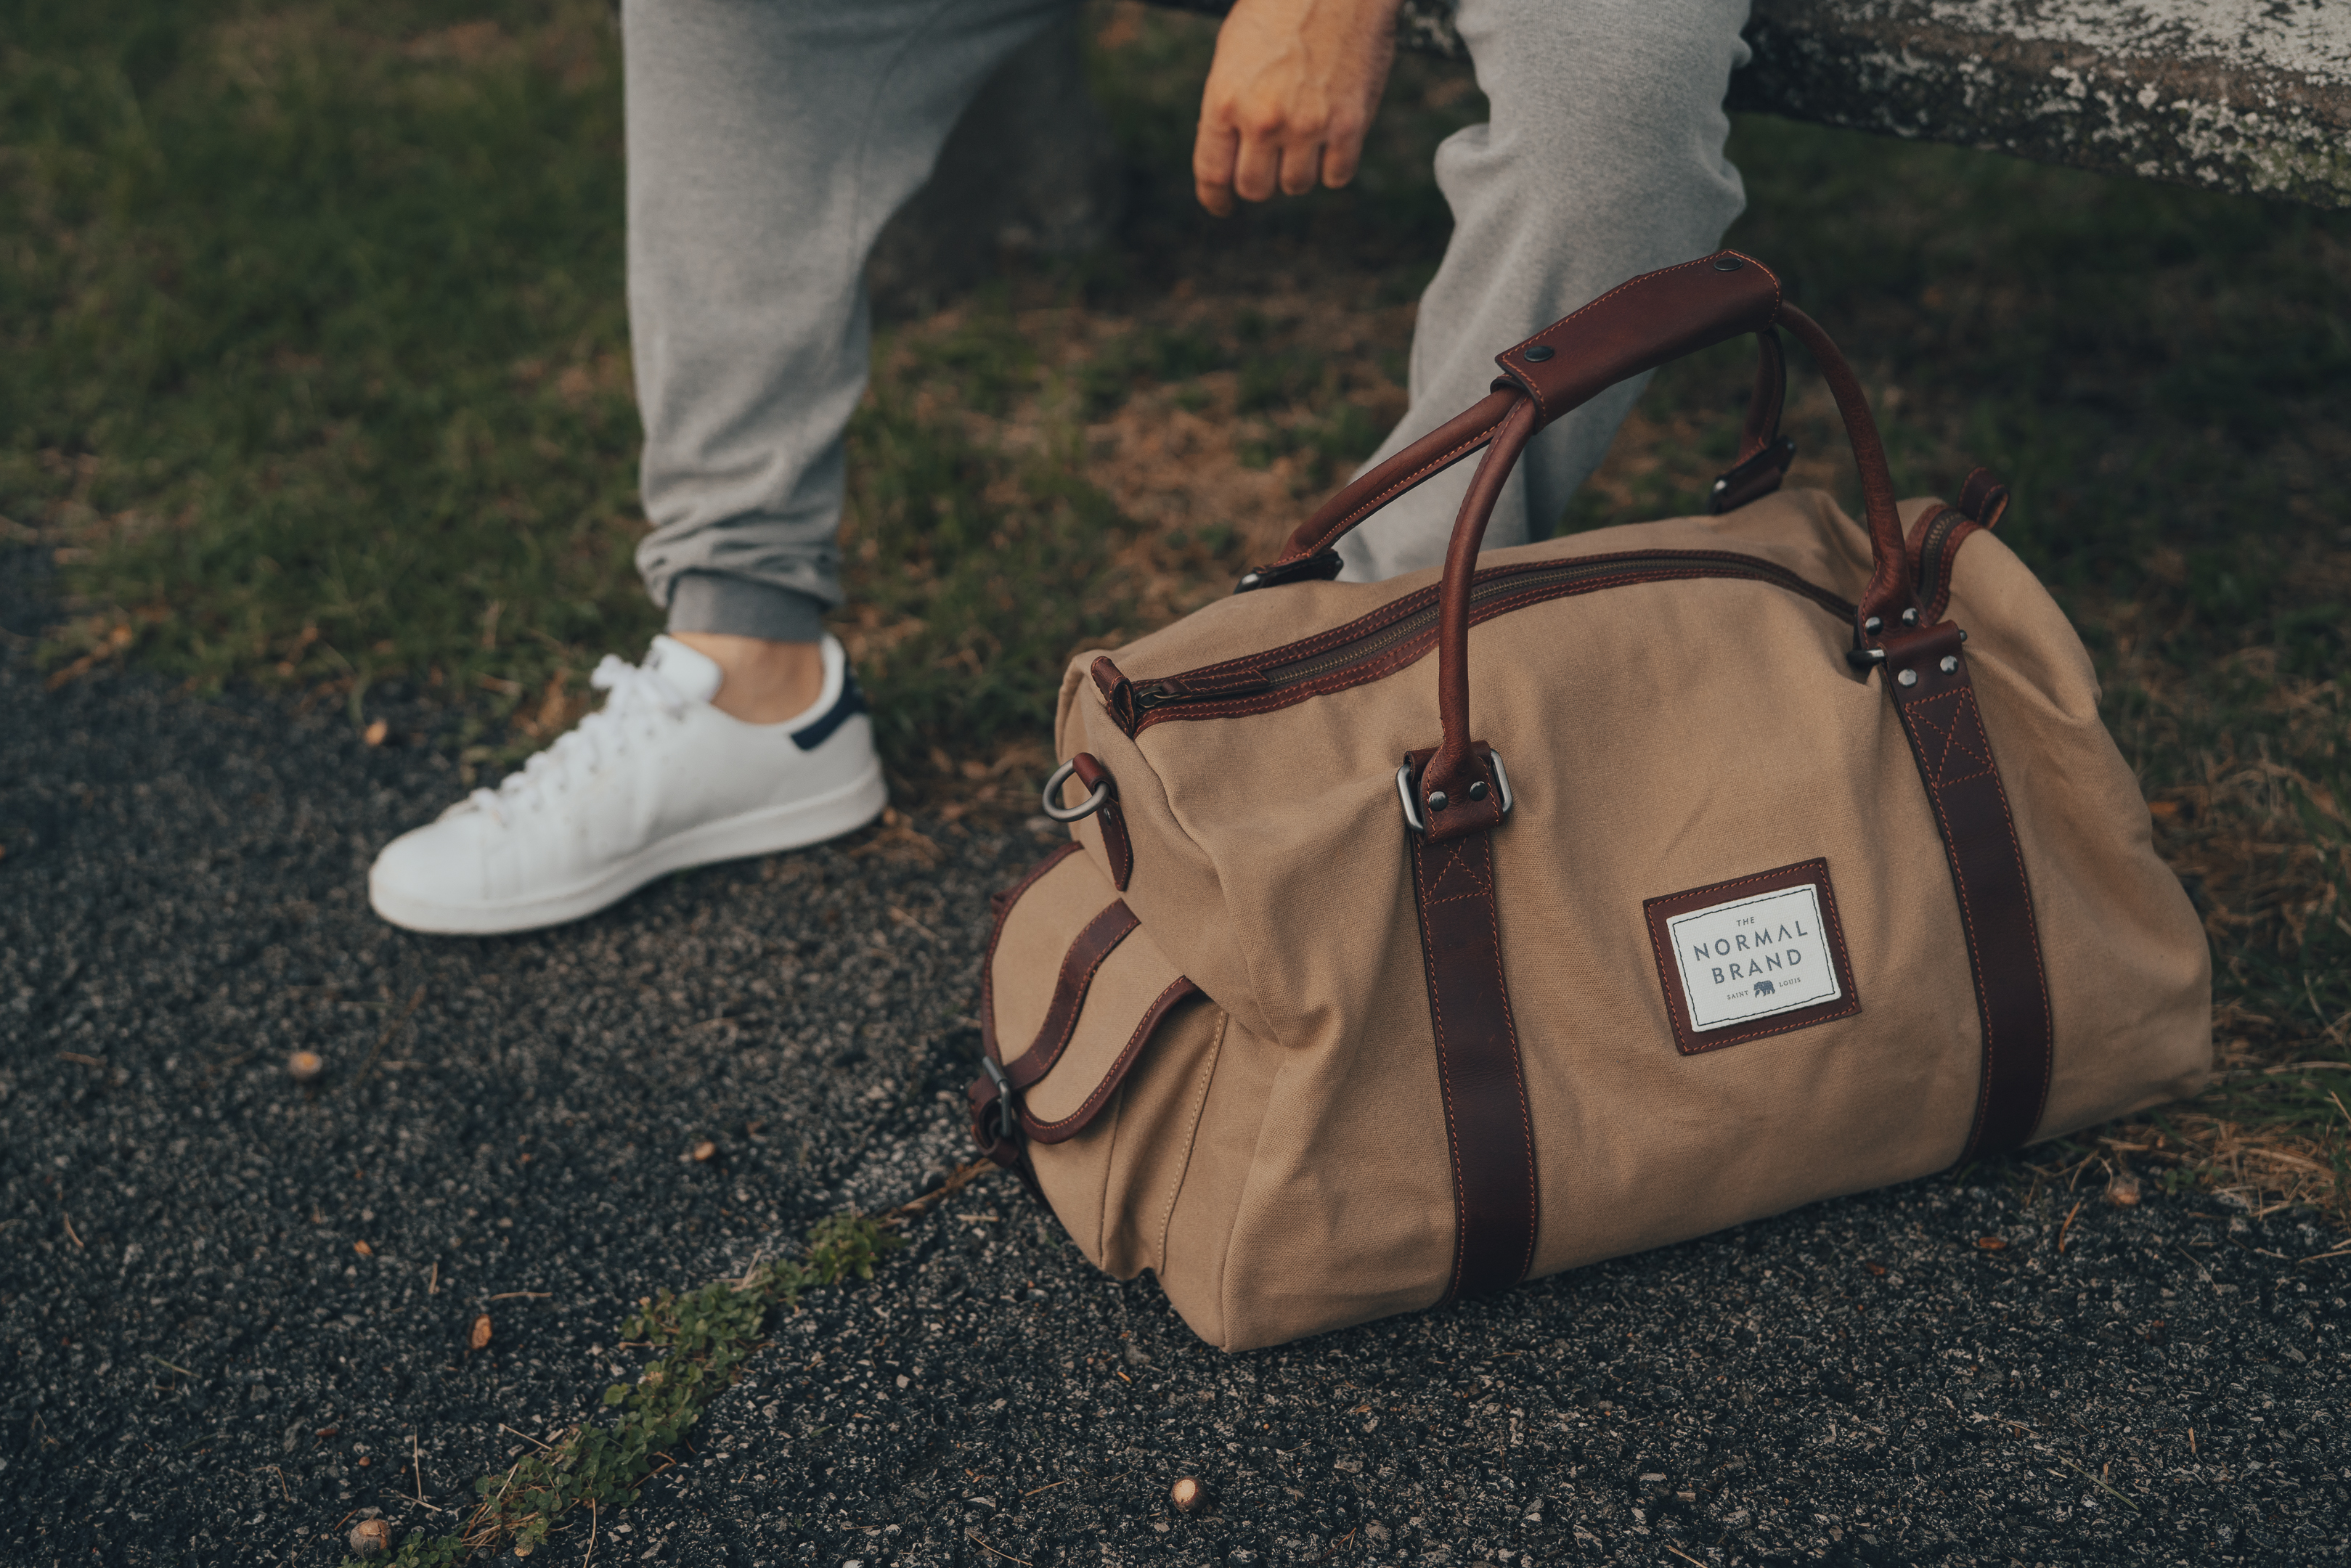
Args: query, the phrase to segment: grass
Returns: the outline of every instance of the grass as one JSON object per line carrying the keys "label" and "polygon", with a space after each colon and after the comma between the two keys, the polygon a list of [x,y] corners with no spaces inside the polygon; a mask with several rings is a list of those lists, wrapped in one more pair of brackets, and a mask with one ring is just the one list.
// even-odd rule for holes
{"label": "grass", "polygon": [[580,1422],[520,1457],[506,1472],[478,1477],[473,1489],[481,1500],[458,1530],[434,1537],[414,1531],[390,1560],[398,1568],[455,1568],[480,1554],[528,1557],[581,1508],[595,1517],[637,1501],[641,1487],[671,1463],[667,1450],[685,1437],[708,1403],[735,1383],[741,1368],[764,1344],[764,1325],[772,1312],[793,1310],[805,1289],[871,1277],[879,1256],[904,1244],[899,1237],[871,1218],[836,1214],[812,1227],[803,1258],[774,1260],[686,1293],[662,1290],[620,1326],[622,1343],[653,1352],[651,1364],[633,1385],[612,1384],[601,1401],[613,1414],[610,1425]]}
{"label": "grass", "polygon": [[[26,0],[0,45],[0,540],[52,556],[66,607],[40,650],[57,681],[132,663],[205,688],[245,680],[344,707],[356,726],[432,696],[469,764],[501,764],[570,724],[597,656],[638,646],[657,623],[632,576],[634,429],[622,294],[618,54],[604,0],[517,3]],[[2083,1146],[2181,1180],[2351,1217],[2351,1030],[2350,432],[2340,393],[2351,382],[2351,218],[1750,118],[1732,132],[1750,204],[1730,241],[1769,259],[1854,355],[1877,402],[1902,490],[1948,493],[1978,461],[2001,471],[2018,497],[2003,532],[2060,596],[2100,664],[2108,716],[2214,941],[2223,1076],[2202,1099]],[[1443,250],[1448,215],[1426,172],[1435,141],[1481,113],[1463,71],[1403,61],[1356,187],[1214,222],[1191,206],[1186,167],[1192,110],[1212,34],[1198,19],[1098,6],[1093,63],[1134,182],[1119,242],[1077,265],[1015,273],[946,311],[883,331],[872,392],[851,428],[850,606],[837,621],[876,698],[901,801],[933,824],[1026,795],[1065,654],[1135,635],[1225,592],[1399,414],[1413,302]],[[1731,444],[1745,354],[1727,348],[1663,371],[1566,528],[1693,511]],[[1853,494],[1830,404],[1799,375],[1796,480]]]}

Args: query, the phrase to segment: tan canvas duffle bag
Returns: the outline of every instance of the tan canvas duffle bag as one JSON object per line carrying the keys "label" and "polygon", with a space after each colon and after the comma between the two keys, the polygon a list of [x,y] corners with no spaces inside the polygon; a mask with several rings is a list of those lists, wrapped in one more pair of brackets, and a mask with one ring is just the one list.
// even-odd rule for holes
{"label": "tan canvas duffle bag", "polygon": [[[1759,262],[1728,252],[1635,279],[1506,353],[1489,398],[1334,496],[1238,594],[1113,653],[1079,654],[1062,685],[1050,806],[1074,840],[999,898],[981,997],[986,1071],[971,1090],[975,1135],[1040,1189],[1090,1259],[1121,1279],[1149,1268],[1197,1334],[1236,1351],[1408,1311],[1970,1161],[2195,1091],[2210,1066],[2209,951],[2189,900],[2152,847],[2149,812],[2098,716],[2092,663],[2053,599],[1992,531],[2006,494],[1979,474],[1954,505],[1897,501],[1862,390],[1834,347]],[[1608,385],[1700,348],[1751,332],[1762,357],[1738,465],[1717,484],[1718,512],[1479,553],[1492,504],[1531,435]],[[1379,506],[1482,448],[1441,572],[1342,584],[1332,544]],[[1784,492],[1778,328],[1804,344],[1834,391],[1863,476],[1862,524],[1818,491]]]}

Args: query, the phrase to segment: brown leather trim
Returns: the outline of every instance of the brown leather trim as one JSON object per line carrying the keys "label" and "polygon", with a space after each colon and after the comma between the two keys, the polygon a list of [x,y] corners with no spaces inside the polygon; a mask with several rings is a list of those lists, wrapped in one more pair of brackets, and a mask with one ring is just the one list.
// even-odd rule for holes
{"label": "brown leather trim", "polygon": [[[1005,1062],[998,1053],[998,1042],[984,1038],[984,1046],[1001,1061],[1013,1090],[1025,1090],[1046,1075],[1058,1061],[1073,1032],[1094,975],[1112,952],[1141,924],[1123,901],[1114,901],[1089,922],[1073,939],[1059,970],[1047,1011],[1035,1040],[1019,1058]],[[992,1014],[985,1022],[992,1026]]]}
{"label": "brown leather trim", "polygon": [[[1881,672],[1911,747],[1947,849],[1978,999],[1985,1057],[1978,1105],[1959,1161],[2018,1147],[2030,1139],[2044,1109],[2052,1069],[2053,1024],[2026,867],[1970,674],[1959,629],[1949,622],[1886,639],[1888,657]],[[1905,672],[1918,677],[1906,687]]]}
{"label": "brown leather trim", "polygon": [[[1419,786],[1424,798],[1437,790],[1459,801],[1483,775],[1483,762],[1473,759],[1467,643],[1471,619],[1471,588],[1482,538],[1493,509],[1519,455],[1541,424],[1530,404],[1523,404],[1504,420],[1465,495],[1449,544],[1437,604],[1437,696],[1442,741],[1419,774]],[[1426,834],[1441,841],[1481,827],[1475,812],[1428,819]]]}
{"label": "brown leather trim", "polygon": [[1779,319],[1811,352],[1837,404],[1860,472],[1865,526],[1870,537],[1875,567],[1856,611],[1856,632],[1869,616],[1878,616],[1886,626],[1897,624],[1900,611],[1912,603],[1912,588],[1891,475],[1865,392],[1844,357],[1820,326],[1798,308],[1782,304]]}
{"label": "brown leather trim", "polygon": [[1123,817],[1115,779],[1092,754],[1081,752],[1073,757],[1074,779],[1082,799],[1090,797],[1095,788],[1107,783],[1111,794],[1093,817],[1101,832],[1115,890],[1123,894],[1132,880],[1134,859],[1132,841]]}
{"label": "brown leather trim", "polygon": [[[982,966],[979,1007],[983,1050],[987,1058],[1001,1061],[995,1036],[992,983],[993,961],[1007,917],[1022,896],[1053,868],[1081,849],[1072,841],[1057,847],[1011,887],[990,896],[993,926]],[[986,1158],[1015,1174],[1034,1198],[1045,1202],[1024,1148],[1016,1141],[998,1135],[998,1094],[992,1081],[983,1073],[967,1087],[967,1096],[975,1144]]]}
{"label": "brown leather trim", "polygon": [[1090,668],[1090,674],[1115,723],[1131,737],[1134,732],[1135,712],[1133,700],[1131,684],[1108,655],[1096,657]]}
{"label": "brown leather trim", "polygon": [[[1644,910],[1677,1051],[1687,1057],[1855,1015],[1862,1009],[1825,861],[1817,859],[1645,901]],[[1679,965],[1672,957],[1668,921],[1691,911],[1803,884],[1817,887],[1824,928],[1823,936],[1842,993],[1837,998],[1724,1029],[1701,1031],[1695,1029]]]}
{"label": "brown leather trim", "polygon": [[1049,1124],[1032,1119],[1023,1103],[1015,1106],[1022,1131],[1037,1143],[1054,1144],[1066,1141],[1083,1130],[1117,1091],[1143,1049],[1176,1004],[1199,992],[1188,977],[1178,976],[1157,996],[1137,1023],[1111,1068],[1081,1105],[1069,1115]]}
{"label": "brown leather trim", "polygon": [[1539,1192],[1531,1121],[1500,951],[1490,832],[1478,832],[1440,843],[1407,832],[1456,1201],[1456,1236],[1452,1269],[1443,1301],[1504,1289],[1524,1279],[1531,1266],[1539,1223]]}
{"label": "brown leather trim", "polygon": [[1959,509],[1984,528],[1996,529],[2009,506],[2010,493],[2005,486],[1991,470],[1979,465],[1969,474],[1962,486]]}
{"label": "brown leather trim", "polygon": [[1613,384],[1718,342],[1770,328],[1782,306],[1780,281],[1763,264],[1738,253],[1723,251],[1627,280],[1497,358],[1505,377],[1526,391],[1537,406],[1541,424],[1556,419]]}
{"label": "brown leather trim", "polygon": [[1519,397],[1513,391],[1492,392],[1468,410],[1352,481],[1322,504],[1292,533],[1280,556],[1270,567],[1304,559],[1329,548],[1369,515],[1483,446]]}
{"label": "brown leather trim", "polygon": [[1011,887],[990,896],[993,922],[989,941],[982,961],[979,1013],[984,1054],[1000,1062],[1002,1058],[996,1040],[992,991],[993,960],[1008,916],[1019,899],[1049,872],[1071,855],[1081,852],[1081,846],[1073,841],[1058,846]]}
{"label": "brown leather trim", "polygon": [[1924,623],[1932,624],[1943,618],[1949,601],[1956,555],[1968,538],[1983,530],[1983,526],[1961,511],[1940,504],[1923,513],[1907,536],[1906,546],[1915,570],[1915,589]]}
{"label": "brown leather trim", "polygon": [[[1322,678],[1274,687],[1258,667],[1272,668],[1371,635],[1429,609],[1439,590],[1432,584],[1331,632],[1240,659],[1144,683],[1147,686],[1179,685],[1189,690],[1233,690],[1237,695],[1213,700],[1191,699],[1143,711],[1131,735],[1162,722],[1237,716],[1266,713],[1390,675],[1425,658],[1437,643],[1436,624],[1390,645],[1375,658],[1348,663]],[[1553,600],[1653,582],[1714,579],[1753,581],[1805,597],[1844,625],[1851,621],[1853,603],[1768,561],[1730,552],[1707,551],[1623,552],[1627,560],[1655,561],[1663,557],[1677,558],[1671,567],[1643,567],[1479,598],[1472,602],[1471,625]],[[1472,592],[1518,578],[1548,574],[1561,562],[1527,562],[1479,570]],[[1593,556],[1581,560],[1598,565],[1616,557]]]}
{"label": "brown leather trim", "polygon": [[1785,397],[1785,355],[1776,330],[1767,327],[1756,333],[1758,361],[1737,461],[1745,464],[1764,454],[1779,438]]}

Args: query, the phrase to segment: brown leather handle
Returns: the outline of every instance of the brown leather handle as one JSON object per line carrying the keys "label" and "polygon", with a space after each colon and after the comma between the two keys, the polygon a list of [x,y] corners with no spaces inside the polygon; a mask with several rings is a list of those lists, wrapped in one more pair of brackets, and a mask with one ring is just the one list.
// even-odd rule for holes
{"label": "brown leather handle", "polygon": [[[1516,386],[1497,382],[1498,389],[1468,410],[1356,477],[1328,498],[1293,531],[1277,559],[1249,575],[1249,587],[1269,586],[1290,576],[1289,570],[1333,548],[1348,532],[1389,503],[1485,446],[1514,402]],[[1777,487],[1786,462],[1770,462],[1778,441],[1784,400],[1785,361],[1776,333],[1767,328],[1757,332],[1758,365],[1736,462],[1716,485],[1713,505],[1717,511],[1730,509]]]}
{"label": "brown leather handle", "polygon": [[1489,449],[1466,495],[1450,540],[1439,594],[1438,690],[1443,740],[1418,777],[1427,836],[1439,841],[1492,826],[1501,818],[1499,792],[1486,788],[1486,769],[1476,760],[1468,712],[1468,640],[1472,580],[1484,532],[1510,469],[1534,432],[1616,382],[1730,337],[1782,324],[1812,351],[1839,406],[1861,475],[1874,570],[1855,616],[1856,643],[1872,647],[1900,610],[1917,606],[1884,449],[1857,377],[1818,324],[1782,298],[1777,279],[1751,258],[1723,253],[1635,278],[1498,358],[1505,375],[1496,385],[1521,390],[1523,400],[1501,413],[1480,440]]}

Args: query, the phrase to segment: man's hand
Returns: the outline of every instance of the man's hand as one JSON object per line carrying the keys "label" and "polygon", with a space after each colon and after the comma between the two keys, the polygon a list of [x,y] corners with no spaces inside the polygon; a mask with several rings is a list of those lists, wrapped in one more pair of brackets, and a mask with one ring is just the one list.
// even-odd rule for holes
{"label": "man's hand", "polygon": [[1232,212],[1234,194],[1253,202],[1270,199],[1277,188],[1290,195],[1303,194],[1319,183],[1336,189],[1347,183],[1357,171],[1362,145],[1394,59],[1395,20],[1400,0],[1238,0],[1221,28],[1205,91],[1194,156],[1196,194],[1204,206],[1220,217]]}

